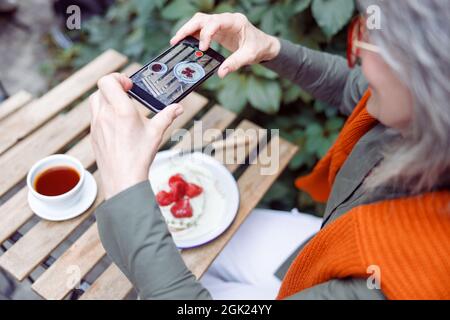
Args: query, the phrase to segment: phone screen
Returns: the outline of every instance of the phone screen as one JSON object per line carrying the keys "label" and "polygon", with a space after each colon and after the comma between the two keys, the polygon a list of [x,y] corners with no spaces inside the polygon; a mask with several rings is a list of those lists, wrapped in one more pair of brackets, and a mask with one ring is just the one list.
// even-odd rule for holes
{"label": "phone screen", "polygon": [[[139,96],[154,107],[155,101],[147,96],[148,94],[166,106],[179,101],[196,86],[210,76],[220,65],[223,59],[218,53],[210,49],[205,52],[198,50],[198,41],[194,38],[189,37],[170,48],[145,66],[131,77],[134,84],[140,88],[137,90],[131,90],[135,93],[140,92]],[[161,109],[156,106],[156,109]],[[143,95],[148,97],[142,97]]]}

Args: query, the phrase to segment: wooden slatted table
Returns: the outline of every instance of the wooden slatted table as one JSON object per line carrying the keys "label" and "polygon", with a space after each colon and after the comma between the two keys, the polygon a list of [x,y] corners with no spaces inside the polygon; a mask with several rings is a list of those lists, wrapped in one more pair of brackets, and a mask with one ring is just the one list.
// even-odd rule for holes
{"label": "wooden slatted table", "polygon": [[[130,74],[138,69],[139,65],[133,63],[125,67],[128,58],[112,50],[108,50],[40,98],[35,99],[25,91],[20,92],[0,104],[0,166],[1,170],[0,193],[0,267],[19,281],[28,278],[32,283],[32,289],[45,299],[64,299],[78,297],[82,299],[125,299],[132,291],[132,285],[116,266],[108,259],[100,241],[95,220],[92,214],[103,199],[89,138],[90,117],[87,97],[95,88],[97,80],[103,75],[118,70]],[[28,169],[38,160],[53,153],[66,153],[79,159],[85,167],[92,171],[99,186],[99,192],[96,200],[89,210],[79,217],[63,222],[51,222],[36,218],[27,203],[27,189],[24,182]],[[199,279],[286,166],[297,150],[295,146],[275,135],[267,144],[260,144],[257,138],[248,146],[242,146],[242,153],[248,161],[246,166],[244,159],[236,159],[235,164],[225,164],[231,172],[236,173],[241,164],[243,169],[237,180],[241,202],[237,216],[230,228],[214,241],[200,247],[182,251],[182,257],[192,271]],[[201,119],[203,130],[214,129],[217,135],[209,138],[221,138],[224,130],[231,127],[237,129],[232,134],[236,136],[251,134],[249,129],[262,129],[248,120],[238,121],[235,114],[217,105],[211,105],[205,97],[193,92],[181,102],[186,110],[171,126],[163,139],[162,149],[166,149],[172,133],[181,128],[189,129],[192,134],[196,130],[192,120]],[[268,155],[279,162],[275,174],[261,175],[263,163],[249,164],[250,157],[269,150]],[[190,140],[183,138],[171,148],[181,149],[190,148]],[[144,117],[152,115],[136,101],[136,106]],[[222,162],[223,155],[217,151],[215,157]],[[272,144],[278,144],[278,148],[271,148]]]}

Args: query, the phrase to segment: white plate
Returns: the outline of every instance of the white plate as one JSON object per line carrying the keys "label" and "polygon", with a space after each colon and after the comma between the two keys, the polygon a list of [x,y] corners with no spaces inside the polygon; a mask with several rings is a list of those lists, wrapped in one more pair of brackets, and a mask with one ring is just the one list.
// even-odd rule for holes
{"label": "white plate", "polygon": [[97,185],[95,180],[91,173],[85,170],[85,179],[81,196],[80,200],[74,205],[68,208],[61,209],[52,207],[33,196],[31,192],[28,192],[28,202],[30,207],[35,214],[42,218],[46,220],[55,221],[61,221],[71,219],[76,217],[82,214],[91,206],[95,199],[97,194]]}
{"label": "white plate", "polygon": [[[183,249],[199,246],[209,242],[223,233],[232,223],[237,213],[239,206],[239,191],[236,181],[230,172],[219,162],[210,156],[199,152],[195,152],[184,156],[191,157],[189,161],[195,161],[208,169],[219,183],[218,184],[225,198],[224,202],[226,207],[223,213],[219,224],[208,229],[198,235],[194,232],[196,227],[193,226],[183,231],[183,238],[177,237],[177,232],[171,233],[174,241],[178,248]],[[170,150],[159,152],[156,156],[152,164],[149,173],[149,179],[151,176],[151,172],[158,169],[162,164],[166,164],[169,159],[178,156],[179,151]],[[206,211],[204,215],[209,214]]]}

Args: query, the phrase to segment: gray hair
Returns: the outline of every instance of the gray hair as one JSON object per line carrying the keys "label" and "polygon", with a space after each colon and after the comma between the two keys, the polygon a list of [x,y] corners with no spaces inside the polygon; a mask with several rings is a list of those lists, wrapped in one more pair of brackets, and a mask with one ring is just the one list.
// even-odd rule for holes
{"label": "gray hair", "polygon": [[403,138],[394,140],[384,151],[384,159],[368,179],[368,186],[373,187],[390,184],[416,192],[428,191],[439,185],[448,183],[450,179],[450,54],[450,2],[446,0],[413,0],[409,1],[373,0],[359,0],[362,9],[370,5],[377,5],[381,11],[381,30],[369,30],[371,42],[380,47],[382,57],[409,89],[414,99],[413,116],[408,132]]}

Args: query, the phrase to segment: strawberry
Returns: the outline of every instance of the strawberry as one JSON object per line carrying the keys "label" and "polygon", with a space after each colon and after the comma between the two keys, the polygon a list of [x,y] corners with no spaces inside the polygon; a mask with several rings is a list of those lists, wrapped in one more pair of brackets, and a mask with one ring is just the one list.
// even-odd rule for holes
{"label": "strawberry", "polygon": [[176,201],[180,200],[181,199],[185,196],[187,188],[187,183],[183,181],[176,181],[172,183],[171,187],[171,191],[173,196],[173,200]]}
{"label": "strawberry", "polygon": [[181,182],[186,183],[186,182],[181,174],[177,174],[173,175],[169,178],[168,183],[169,187],[173,187],[171,186],[176,182]]}
{"label": "strawberry", "polygon": [[171,192],[161,191],[156,195],[156,200],[159,205],[162,206],[167,206],[174,202],[174,198],[172,193]]}
{"label": "strawberry", "polygon": [[193,216],[193,210],[191,205],[189,199],[195,197],[199,195],[203,192],[203,188],[201,186],[191,183],[186,182],[181,174],[175,174],[170,177],[168,183],[171,190],[170,192],[162,191],[157,195],[157,200],[160,205],[166,206],[174,203],[170,209],[172,215],[176,218],[188,218]]}
{"label": "strawberry", "polygon": [[175,218],[187,218],[192,217],[193,213],[192,212],[192,207],[191,207],[189,199],[180,199],[172,206],[170,210],[172,214]]}
{"label": "strawberry", "polygon": [[186,194],[189,198],[193,198],[199,195],[203,192],[203,188],[200,186],[193,183],[189,183],[187,187]]}
{"label": "strawberry", "polygon": [[184,197],[185,196],[188,185],[186,181],[184,179],[181,174],[175,174],[169,178],[168,184],[171,189],[174,198],[174,202]]}

